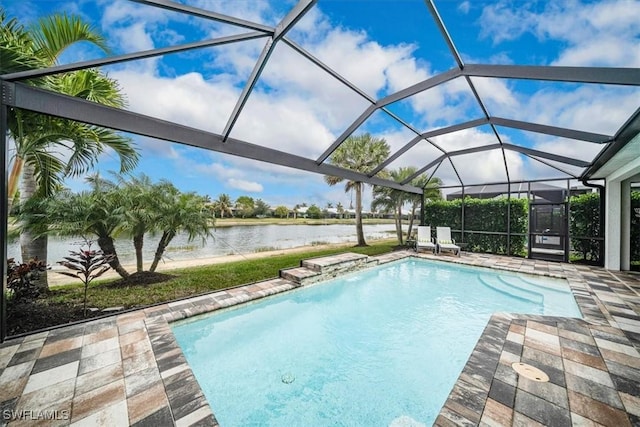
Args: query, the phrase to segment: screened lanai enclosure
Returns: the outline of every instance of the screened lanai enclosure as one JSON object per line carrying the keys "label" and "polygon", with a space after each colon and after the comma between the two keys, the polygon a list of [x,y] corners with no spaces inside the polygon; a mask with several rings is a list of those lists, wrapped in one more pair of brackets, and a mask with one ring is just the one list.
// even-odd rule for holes
{"label": "screened lanai enclosure", "polygon": [[[470,250],[480,237],[495,235],[502,253],[568,261],[572,250],[589,242],[590,259],[605,264],[607,214],[627,218],[612,254],[629,259],[632,187],[639,180],[636,162],[640,151],[640,75],[638,2],[540,3],[513,6],[502,2],[305,0],[272,2],[133,0],[105,4],[88,2],[79,12],[105,33],[111,52],[90,48],[63,54],[57,62],[44,68],[18,62],[13,69],[3,65],[0,119],[4,176],[10,158],[7,116],[13,108],[119,130],[147,149],[175,156],[176,147],[194,147],[204,156],[215,155],[219,165],[237,164],[246,171],[286,173],[282,167],[423,194],[423,188],[413,184],[415,177],[439,178],[444,195],[458,193],[457,211],[447,225],[431,210],[432,202],[424,202],[422,222],[452,226],[456,239]],[[59,93],[45,84],[46,77],[86,69],[100,69],[116,80],[128,99],[126,108],[116,108]],[[388,141],[390,154],[365,172],[339,167],[331,163],[331,154],[351,136],[366,133]],[[487,207],[475,201],[478,187],[493,188],[485,199],[501,203],[500,224],[489,230],[478,219]],[[579,194],[596,194],[597,215],[588,217],[595,226],[572,229],[571,219],[584,214],[577,208]],[[387,171],[412,166],[416,172],[398,182],[389,178]],[[63,12],[64,2],[47,1],[48,13]],[[6,203],[3,207],[3,252],[6,256]],[[607,197],[608,178],[616,173],[614,194]],[[541,184],[553,187],[554,197],[542,197]],[[605,210],[606,201],[618,204]],[[7,201],[6,186],[1,200]]]}

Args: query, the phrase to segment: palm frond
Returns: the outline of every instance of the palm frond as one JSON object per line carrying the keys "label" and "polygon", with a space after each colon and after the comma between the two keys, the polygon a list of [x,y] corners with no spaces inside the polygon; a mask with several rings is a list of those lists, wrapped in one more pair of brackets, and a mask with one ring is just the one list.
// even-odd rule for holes
{"label": "palm frond", "polygon": [[65,14],[56,14],[41,18],[31,30],[34,44],[37,55],[41,57],[47,58],[51,65],[55,64],[63,51],[75,43],[82,41],[91,43],[98,47],[105,52],[109,54],[109,49],[107,45],[106,40],[98,31],[95,27],[85,22],[81,17],[74,15],[69,15]]}

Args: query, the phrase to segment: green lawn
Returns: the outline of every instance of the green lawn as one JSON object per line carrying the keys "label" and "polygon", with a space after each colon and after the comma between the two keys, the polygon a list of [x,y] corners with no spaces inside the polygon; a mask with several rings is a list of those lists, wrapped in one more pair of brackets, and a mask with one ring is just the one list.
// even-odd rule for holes
{"label": "green lawn", "polygon": [[[299,266],[301,259],[328,255],[344,252],[355,252],[368,255],[377,255],[392,251],[394,242],[376,242],[367,247],[359,247],[311,250],[304,252],[262,258],[258,259],[169,271],[164,272],[174,276],[170,281],[146,285],[135,285],[123,287],[113,287],[114,280],[102,281],[90,285],[88,295],[88,306],[102,308],[121,306],[128,308],[146,306],[240,285],[277,277],[280,269]],[[46,298],[48,303],[81,304],[83,300],[83,286],[78,284],[55,287]]]}

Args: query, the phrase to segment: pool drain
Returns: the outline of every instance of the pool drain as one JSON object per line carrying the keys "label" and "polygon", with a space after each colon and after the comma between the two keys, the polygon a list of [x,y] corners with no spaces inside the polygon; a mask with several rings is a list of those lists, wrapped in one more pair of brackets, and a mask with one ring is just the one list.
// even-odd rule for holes
{"label": "pool drain", "polygon": [[289,384],[295,381],[295,377],[294,375],[290,373],[285,373],[287,374],[282,375],[281,379],[283,383],[288,384]]}
{"label": "pool drain", "polygon": [[519,362],[512,364],[512,368],[520,375],[528,379],[539,382],[548,382],[549,378],[547,374],[541,370],[531,365]]}

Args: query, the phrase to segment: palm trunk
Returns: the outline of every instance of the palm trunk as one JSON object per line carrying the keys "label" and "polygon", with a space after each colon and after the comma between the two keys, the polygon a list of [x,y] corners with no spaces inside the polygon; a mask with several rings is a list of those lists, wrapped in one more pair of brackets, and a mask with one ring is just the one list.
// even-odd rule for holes
{"label": "palm trunk", "polygon": [[399,244],[399,245],[403,245],[402,219],[402,205],[403,204],[399,203],[397,205],[397,209],[394,216],[395,218],[396,232]]}
{"label": "palm trunk", "polygon": [[99,237],[97,242],[104,255],[110,258],[109,264],[122,278],[126,278],[130,275],[123,267],[120,263],[119,259],[117,255],[113,239],[109,236],[103,237]]}
{"label": "palm trunk", "polygon": [[161,259],[166,249],[173,237],[171,234],[165,231],[162,236],[158,244],[157,249],[155,253],[154,258],[149,271],[154,273]]}
{"label": "palm trunk", "polygon": [[21,156],[16,156],[12,166],[8,180],[8,212],[10,213],[12,208],[13,202],[17,192],[18,188],[19,179],[23,169],[24,164],[24,160]]}
{"label": "palm trunk", "polygon": [[[20,235],[20,241],[22,262],[27,262],[32,259],[37,259],[47,263],[47,257],[48,235],[38,236],[34,233],[28,230],[23,230]],[[20,202],[24,203],[36,194],[37,184],[35,178],[35,167],[31,164],[23,162],[21,183],[20,188]],[[48,291],[48,284],[47,269],[40,274],[38,279],[34,282],[41,291]]]}
{"label": "palm trunk", "polygon": [[414,221],[415,213],[417,206],[415,202],[412,205],[411,216],[409,220],[409,224],[407,234],[407,238],[410,238],[412,231]]}
{"label": "palm trunk", "polygon": [[142,253],[144,236],[143,234],[136,234],[133,238],[133,242],[135,250],[136,260],[136,268],[137,272],[143,272],[143,251]]}
{"label": "palm trunk", "polygon": [[357,246],[367,246],[364,236],[363,230],[362,215],[362,191],[363,183],[358,182],[355,187],[356,191],[356,220],[357,238],[358,242]]}

